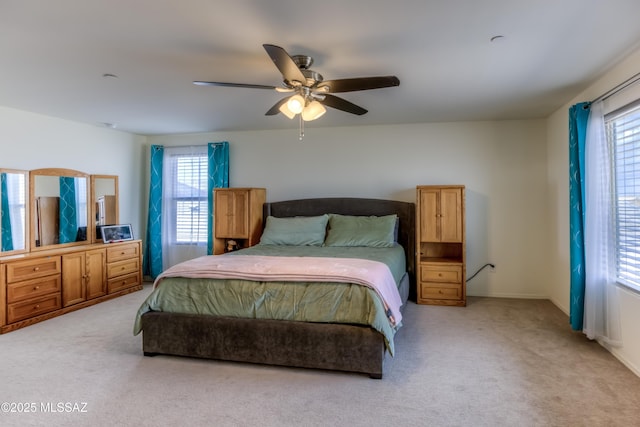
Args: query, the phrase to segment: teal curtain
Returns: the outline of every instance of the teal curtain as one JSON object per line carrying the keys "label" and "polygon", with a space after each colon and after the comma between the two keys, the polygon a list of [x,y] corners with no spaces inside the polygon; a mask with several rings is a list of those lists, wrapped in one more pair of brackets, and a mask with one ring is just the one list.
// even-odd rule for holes
{"label": "teal curtain", "polygon": [[569,111],[569,174],[570,230],[570,323],[573,330],[579,331],[583,330],[585,284],[585,270],[584,266],[585,256],[584,240],[585,184],[584,180],[585,172],[585,144],[588,119],[590,111],[590,102],[574,104]]}
{"label": "teal curtain", "polygon": [[152,145],[150,159],[150,179],[149,202],[145,250],[143,264],[143,273],[154,279],[163,271],[162,261],[162,224],[161,220],[162,204],[162,173],[163,165],[164,147],[159,145]]}
{"label": "teal curtain", "polygon": [[76,200],[75,177],[62,177],[59,178],[60,193],[59,218],[59,243],[64,243],[75,242],[78,232],[77,214],[76,205]]}
{"label": "teal curtain", "polygon": [[213,188],[225,188],[229,187],[229,143],[225,141],[223,142],[209,143],[208,146],[208,241],[207,252],[209,255],[213,254]]}
{"label": "teal curtain", "polygon": [[0,189],[1,203],[0,207],[1,223],[1,228],[0,232],[1,236],[1,242],[0,251],[9,251],[13,250],[13,242],[8,193],[7,173],[0,173]]}

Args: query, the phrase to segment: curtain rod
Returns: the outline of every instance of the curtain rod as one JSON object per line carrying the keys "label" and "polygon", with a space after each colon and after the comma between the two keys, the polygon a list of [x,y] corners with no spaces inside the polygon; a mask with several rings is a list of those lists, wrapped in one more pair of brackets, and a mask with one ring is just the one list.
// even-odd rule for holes
{"label": "curtain rod", "polygon": [[593,103],[599,101],[604,100],[618,93],[623,90],[639,81],[640,81],[640,73],[638,73],[606,92],[602,94],[590,102]]}

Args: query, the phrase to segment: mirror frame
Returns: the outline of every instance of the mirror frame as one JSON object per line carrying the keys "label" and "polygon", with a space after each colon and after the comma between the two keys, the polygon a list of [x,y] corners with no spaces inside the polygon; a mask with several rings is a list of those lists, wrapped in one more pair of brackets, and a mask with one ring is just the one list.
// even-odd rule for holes
{"label": "mirror frame", "polygon": [[98,201],[98,198],[107,194],[98,194],[98,187],[95,182],[99,179],[111,179],[114,181],[115,211],[115,224],[119,224],[119,200],[118,177],[117,175],[90,175],[90,198],[91,202],[90,215],[92,232],[92,242],[97,243],[103,242],[103,240],[98,238],[96,231],[98,210],[96,206]]}
{"label": "mirror frame", "polygon": [[87,237],[85,241],[77,241],[66,243],[60,243],[41,246],[36,246],[36,226],[37,216],[35,211],[36,207],[35,198],[36,198],[35,185],[37,176],[58,176],[86,178],[87,182],[87,190],[86,199],[88,203],[90,199],[90,175],[86,173],[72,169],[56,168],[43,168],[29,171],[29,199],[30,207],[29,211],[30,227],[30,251],[37,251],[53,249],[62,247],[86,245],[90,244],[93,240],[93,227],[88,226],[92,223],[90,216],[91,208],[87,207]]}
{"label": "mirror frame", "polygon": [[25,225],[24,230],[24,240],[22,249],[16,249],[8,251],[2,251],[0,247],[0,257],[26,253],[29,251],[30,239],[30,174],[28,170],[24,170],[5,168],[0,168],[0,173],[22,174],[25,178],[25,211],[23,220]]}

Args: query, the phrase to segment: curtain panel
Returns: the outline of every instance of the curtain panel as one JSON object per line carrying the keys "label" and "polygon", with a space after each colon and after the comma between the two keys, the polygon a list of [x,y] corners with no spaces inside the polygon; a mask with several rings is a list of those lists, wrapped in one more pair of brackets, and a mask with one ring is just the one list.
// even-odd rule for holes
{"label": "curtain panel", "polygon": [[584,213],[585,283],[583,331],[587,337],[611,346],[621,345],[621,336],[616,264],[616,219],[611,190],[615,187],[612,152],[606,137],[603,101],[591,103],[585,145],[585,174]]}
{"label": "curtain panel", "polygon": [[154,279],[163,271],[162,264],[162,226],[161,222],[162,202],[162,171],[163,165],[164,147],[159,145],[152,145],[150,155],[150,179],[149,200],[146,239],[146,246],[143,263],[143,273]]}
{"label": "curtain panel", "polygon": [[0,208],[1,230],[0,230],[2,242],[1,243],[0,250],[5,251],[10,251],[14,249],[13,242],[12,224],[11,219],[9,201],[9,196],[7,177],[7,173],[0,173],[0,192],[1,200]]}
{"label": "curtain panel", "polygon": [[59,243],[67,243],[76,241],[78,232],[76,186],[74,177],[67,177],[61,176],[59,179],[60,192],[59,205]]}
{"label": "curtain panel", "polygon": [[225,141],[223,142],[208,143],[208,213],[208,232],[207,255],[213,255],[213,237],[214,233],[213,224],[214,201],[213,196],[213,188],[229,188],[229,143]]}
{"label": "curtain panel", "polygon": [[613,168],[612,150],[607,141],[602,100],[594,103],[580,103],[570,107],[570,142],[569,146],[570,176],[570,254],[571,272],[570,295],[570,321],[572,329],[584,332],[588,338],[610,346],[617,346],[621,344],[621,335],[617,279],[615,264],[616,249],[615,218],[613,207],[612,190],[615,186],[615,178]]}
{"label": "curtain panel", "polygon": [[161,217],[162,229],[162,262],[165,269],[184,261],[206,255],[207,251],[208,215],[207,180],[208,162],[206,145],[168,146],[164,149],[162,182],[162,196],[163,200]]}
{"label": "curtain panel", "polygon": [[570,222],[570,323],[573,330],[579,331],[583,330],[585,283],[585,266],[584,227],[585,183],[584,179],[585,167],[585,145],[588,119],[590,111],[590,103],[584,102],[573,105],[569,111],[569,182]]}

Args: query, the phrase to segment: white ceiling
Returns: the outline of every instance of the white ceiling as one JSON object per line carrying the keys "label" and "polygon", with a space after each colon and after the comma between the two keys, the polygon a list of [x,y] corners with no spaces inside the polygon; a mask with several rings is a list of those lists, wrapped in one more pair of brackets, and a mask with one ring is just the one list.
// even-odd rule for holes
{"label": "white ceiling", "polygon": [[[573,98],[592,81],[634,49],[640,41],[640,0],[268,0],[0,0],[0,105],[91,124],[113,123],[121,130],[145,135],[234,130],[297,128],[297,123],[281,115],[265,117],[264,113],[285,95],[270,90],[193,86],[192,80],[209,80],[279,86],[282,77],[261,45],[268,42],[282,47],[290,54],[307,54],[315,59],[312,69],[322,74],[325,80],[366,76],[395,75],[400,79],[400,87],[338,94],[370,111],[362,117],[331,109],[321,118],[306,127],[529,118],[543,118]],[[489,41],[495,35],[505,36],[497,42]],[[106,73],[117,75],[118,79],[102,77]]]}

